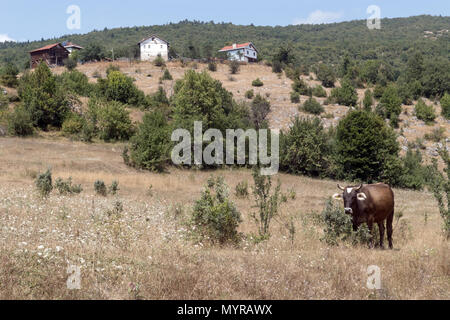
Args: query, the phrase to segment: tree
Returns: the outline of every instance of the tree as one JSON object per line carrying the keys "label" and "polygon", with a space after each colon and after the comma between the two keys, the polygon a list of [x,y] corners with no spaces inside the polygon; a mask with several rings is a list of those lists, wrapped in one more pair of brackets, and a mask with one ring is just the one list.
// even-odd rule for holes
{"label": "tree", "polygon": [[334,82],[335,84],[336,78],[335,73],[331,67],[325,64],[321,63],[318,67],[317,74],[317,78],[321,81],[323,86],[329,88],[334,87]]}
{"label": "tree", "polygon": [[264,98],[259,94],[257,94],[253,100],[251,106],[251,118],[253,123],[257,129],[267,126],[266,119],[267,115],[270,113],[271,107],[270,102]]}
{"label": "tree", "polygon": [[368,111],[371,111],[372,109],[373,101],[373,97],[372,93],[370,89],[367,89],[365,92],[364,96],[363,103],[364,108]]}
{"label": "tree", "polygon": [[324,108],[317,100],[312,97],[310,97],[303,105],[301,108],[301,110],[316,115],[320,115],[323,111],[324,113]]}
{"label": "tree", "polygon": [[407,64],[407,68],[406,73],[408,81],[411,82],[417,80],[421,80],[425,69],[424,65],[424,61],[423,57],[421,53],[416,53],[408,60]]}
{"label": "tree", "polygon": [[45,130],[49,125],[60,128],[64,119],[69,109],[69,101],[66,93],[64,89],[50,70],[46,63],[42,62],[34,72],[23,75],[20,81],[18,92],[25,108],[30,113],[33,124]]}
{"label": "tree", "polygon": [[94,43],[90,43],[82,50],[80,55],[81,60],[86,62],[91,61],[100,61],[104,59],[105,57],[105,50],[99,45]]}
{"label": "tree", "polygon": [[68,71],[73,71],[77,66],[77,61],[71,58],[69,58],[64,60],[64,64]]}
{"label": "tree", "polygon": [[349,113],[338,124],[336,135],[336,160],[339,167],[342,178],[350,180],[358,180],[369,183],[379,180],[388,161],[391,157],[397,157],[399,149],[395,134],[392,129],[387,126],[383,119],[371,112],[360,110],[354,110]]}
{"label": "tree", "polygon": [[348,106],[356,106],[356,105],[358,101],[358,97],[357,93],[355,89],[347,78],[346,78],[342,80],[341,87],[337,88],[334,88],[331,93],[331,97],[339,104],[345,105]]}
{"label": "tree", "polygon": [[[170,158],[169,154],[171,146],[170,135],[170,130],[165,117],[161,112],[157,111],[144,114],[142,123],[139,126],[135,135],[130,141],[130,154],[129,156],[130,164],[138,168],[154,171],[163,171]],[[125,153],[128,157],[128,152]]]}
{"label": "tree", "polygon": [[441,98],[440,102],[441,108],[442,117],[443,115],[446,119],[450,119],[450,95],[449,93],[445,93],[445,95]]}
{"label": "tree", "polygon": [[289,173],[298,174],[304,174],[310,176],[325,176],[331,164],[331,148],[329,143],[330,139],[330,135],[326,132],[319,118],[311,118],[301,119],[296,117],[290,129],[285,133],[282,132],[280,138],[280,158],[281,170]]}
{"label": "tree", "polygon": [[397,88],[393,85],[389,85],[384,91],[380,99],[380,105],[379,107],[380,113],[384,118],[389,119],[393,117],[398,117],[402,110],[402,102],[400,97],[399,97]]}
{"label": "tree", "polygon": [[428,106],[422,99],[419,99],[415,107],[415,113],[418,119],[422,120],[426,123],[429,124],[433,123],[436,117],[433,106],[432,105]]}
{"label": "tree", "polygon": [[6,67],[0,71],[0,83],[8,87],[14,88],[18,86],[18,81],[17,77],[19,73],[18,69],[15,65],[11,63],[7,63]]}

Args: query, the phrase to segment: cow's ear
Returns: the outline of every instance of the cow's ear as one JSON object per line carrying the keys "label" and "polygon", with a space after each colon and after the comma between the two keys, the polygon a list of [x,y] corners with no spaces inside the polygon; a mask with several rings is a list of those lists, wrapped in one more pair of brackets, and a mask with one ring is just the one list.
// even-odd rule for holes
{"label": "cow's ear", "polygon": [[366,197],[365,193],[358,193],[357,195],[357,199],[361,201],[363,201],[367,199],[367,195]]}
{"label": "cow's ear", "polygon": [[338,193],[335,194],[331,197],[336,200],[338,200],[342,199],[342,194]]}

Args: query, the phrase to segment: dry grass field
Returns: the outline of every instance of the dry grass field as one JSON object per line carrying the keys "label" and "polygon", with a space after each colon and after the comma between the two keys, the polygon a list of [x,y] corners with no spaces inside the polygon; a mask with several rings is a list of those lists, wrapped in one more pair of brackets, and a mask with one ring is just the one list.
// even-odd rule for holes
{"label": "dry grass field", "polygon": [[[0,299],[450,299],[450,246],[441,235],[441,221],[434,198],[427,192],[395,190],[396,212],[404,215],[399,221],[394,220],[394,251],[344,245],[333,247],[321,242],[322,228],[313,218],[321,212],[328,197],[337,191],[335,182],[280,174],[283,192],[294,189],[297,197],[283,206],[280,214],[272,224],[270,240],[256,244],[249,238],[238,247],[219,247],[195,243],[186,238],[186,228],[182,221],[190,214],[194,199],[198,198],[203,186],[210,175],[223,175],[243,219],[240,229],[244,234],[257,233],[257,228],[251,217],[253,196],[245,201],[234,196],[235,185],[242,180],[252,181],[249,170],[187,171],[172,169],[164,175],[137,171],[124,165],[121,156],[122,144],[86,144],[49,137],[24,139],[0,137]],[[60,196],[55,190],[47,200],[37,195],[34,185],[34,176],[48,168],[52,169],[53,179],[72,177],[75,183],[81,183],[84,190],[80,195]],[[102,197],[94,194],[93,184],[99,178],[110,184],[114,179],[119,181],[120,192],[115,196]],[[378,265],[381,270],[382,290],[368,290],[366,286],[368,265]],[[69,290],[66,285],[68,265],[81,266],[81,290]],[[284,223],[293,217],[296,232],[292,242]],[[119,200],[124,210],[120,214],[110,212]]]}

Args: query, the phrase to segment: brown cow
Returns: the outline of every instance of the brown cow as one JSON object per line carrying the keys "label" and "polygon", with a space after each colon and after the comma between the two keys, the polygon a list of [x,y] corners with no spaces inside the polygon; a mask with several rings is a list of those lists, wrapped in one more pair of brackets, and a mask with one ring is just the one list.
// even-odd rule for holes
{"label": "brown cow", "polygon": [[[387,236],[389,243],[389,248],[393,249],[392,240],[392,225],[394,214],[394,195],[390,186],[379,182],[378,184],[351,186],[344,188],[338,184],[338,188],[342,190],[343,194],[337,194],[333,195],[333,199],[343,199],[344,203],[345,213],[352,215],[353,229],[356,231],[359,225],[365,222],[368,226],[369,230],[372,231],[373,223],[377,223],[379,228],[380,236],[380,247],[383,248],[384,233],[385,229],[384,224],[384,220],[386,220]],[[374,246],[372,240],[370,243],[371,247]]]}

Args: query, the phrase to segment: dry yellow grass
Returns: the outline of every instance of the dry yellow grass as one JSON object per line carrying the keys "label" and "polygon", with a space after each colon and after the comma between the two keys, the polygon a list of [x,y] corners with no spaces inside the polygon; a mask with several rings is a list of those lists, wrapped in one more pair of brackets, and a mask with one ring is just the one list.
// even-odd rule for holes
{"label": "dry yellow grass", "polygon": [[[194,200],[198,198],[209,175],[223,175],[231,190],[242,180],[252,181],[249,170],[223,170],[211,172],[171,170],[167,175],[136,171],[125,166],[121,158],[121,144],[88,144],[63,140],[0,138],[0,299],[39,299],[266,299],[450,299],[450,268],[449,245],[441,235],[441,219],[432,195],[427,192],[395,190],[397,212],[402,212],[407,224],[394,224],[394,250],[370,250],[364,247],[341,246],[332,248],[320,240],[323,231],[314,221],[313,214],[321,211],[327,198],[336,191],[335,182],[280,174],[283,192],[294,188],[297,197],[285,205],[271,227],[272,237],[266,242],[255,244],[247,240],[238,247],[214,247],[193,243],[185,238],[185,228],[181,222],[183,216],[188,216]],[[35,192],[33,176],[49,167],[53,168],[53,178],[72,176],[75,183],[81,183],[84,190],[79,196],[60,196],[54,191],[48,200],[41,200]],[[252,200],[237,199],[232,196],[244,218],[239,231],[249,234],[258,230],[251,218]],[[93,182],[102,178],[108,185],[113,180],[119,180],[120,194],[106,198],[94,195]],[[382,290],[368,290],[366,286],[368,265],[377,265],[381,268]],[[67,267],[71,264],[81,266],[81,290],[67,290]],[[283,223],[292,215],[296,230],[293,243]],[[116,201],[122,202],[124,211],[118,216],[106,212],[114,207]],[[149,185],[153,186],[151,196],[147,192]]]}

